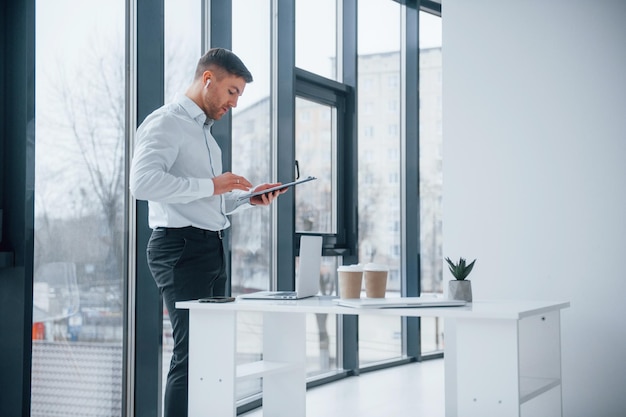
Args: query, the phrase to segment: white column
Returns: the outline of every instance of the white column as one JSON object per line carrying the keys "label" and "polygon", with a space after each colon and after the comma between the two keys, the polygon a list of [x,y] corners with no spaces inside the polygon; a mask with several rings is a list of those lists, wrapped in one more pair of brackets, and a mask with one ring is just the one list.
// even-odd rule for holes
{"label": "white column", "polygon": [[305,313],[292,313],[288,314],[272,312],[264,312],[263,349],[263,362],[280,363],[287,365],[284,369],[279,372],[269,374],[263,378],[263,415],[274,417],[305,417],[306,411],[306,326]]}
{"label": "white column", "polygon": [[189,417],[205,417],[209,415],[228,417],[236,417],[235,393],[236,319],[236,312],[229,311],[190,309],[189,342]]}

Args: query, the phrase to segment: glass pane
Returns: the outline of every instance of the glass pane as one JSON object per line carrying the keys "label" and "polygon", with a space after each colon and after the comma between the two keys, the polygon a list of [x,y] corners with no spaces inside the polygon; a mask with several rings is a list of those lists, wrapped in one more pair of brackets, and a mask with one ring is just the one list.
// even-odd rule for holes
{"label": "glass pane", "polygon": [[[307,314],[306,346],[307,366],[307,376],[310,377],[323,374],[334,371],[338,368],[337,355],[337,316],[333,314]],[[322,261],[320,274],[320,294],[325,295],[336,295],[336,272],[339,258],[335,257],[322,257]]]}
{"label": "glass pane", "polygon": [[336,207],[332,184],[334,184],[334,172],[336,125],[336,108],[320,104],[296,96],[296,159],[299,164],[299,171],[302,178],[310,175],[319,178],[315,181],[309,182],[295,188],[296,196],[296,232],[336,233]]}
{"label": "glass pane", "polygon": [[[271,0],[232,0],[233,50],[243,61],[254,77],[254,81],[248,84],[236,108],[232,109],[232,171],[247,178],[253,184],[273,182],[271,151],[272,138],[271,121]],[[233,295],[270,288],[272,231],[271,210],[266,208],[248,210],[231,218],[231,281]],[[237,333],[238,347],[238,364],[261,360],[262,346],[262,315],[254,313],[238,314],[238,329]],[[253,379],[237,384],[237,399],[243,399],[261,393],[262,379]]]}
{"label": "glass pane", "polygon": [[[424,12],[420,12],[420,159],[420,213],[421,285],[422,293],[442,293],[442,269],[443,265],[442,244],[442,79],[442,35],[441,18]],[[421,332],[423,354],[443,349],[443,320],[436,318],[423,318]]]}
{"label": "glass pane", "polygon": [[[165,36],[164,61],[164,103],[172,102],[177,95],[183,95],[192,81],[197,63],[202,53],[201,48],[201,2],[197,0],[164,0],[164,7]],[[172,356],[173,344],[172,328],[167,309],[164,303],[163,308],[162,372],[162,400],[166,386],[166,382]]]}
{"label": "glass pane", "polygon": [[306,337],[307,377],[325,374],[330,371],[337,369],[337,342],[336,338],[337,332],[336,326],[337,322],[337,317],[333,314],[307,314]]}
{"label": "glass pane", "polygon": [[296,0],[296,66],[300,68],[328,78],[340,81],[337,69],[337,7],[336,0]]}
{"label": "glass pane", "polygon": [[[358,152],[359,167],[358,178],[359,200],[359,260],[362,264],[371,262],[387,265],[389,269],[387,297],[400,295],[401,190],[402,185],[401,158],[401,71],[401,29],[402,7],[395,2],[384,0],[359,0],[358,17],[358,115]],[[361,316],[359,320],[359,354],[361,364],[402,356],[401,329],[401,318]],[[384,27],[384,31],[370,29]]]}
{"label": "glass pane", "polygon": [[164,0],[165,39],[164,68],[165,74],[164,99],[165,103],[173,101],[177,93],[183,95],[193,80],[194,73],[198,60],[202,54],[201,45],[201,2],[197,0]]}
{"label": "glass pane", "polygon": [[124,286],[126,266],[124,217],[126,193],[124,175],[126,157],[125,136],[125,1],[89,2],[78,0],[37,0],[36,5],[36,147],[33,333],[31,416],[122,416]]}
{"label": "glass pane", "polygon": [[[270,0],[234,0],[233,5],[233,50],[244,62],[254,77],[254,81],[248,84],[236,108],[232,110],[232,171],[247,178],[253,184],[271,182],[277,179],[272,178],[271,153],[271,105],[270,101],[271,87],[271,36],[270,24],[271,20]],[[259,209],[246,211],[238,215],[231,216],[232,256],[231,272],[232,290],[234,294],[269,289],[271,273],[270,266],[271,236],[271,209]]]}
{"label": "glass pane", "polygon": [[[263,342],[263,314],[255,312],[237,312],[237,365],[254,362],[262,360]],[[262,378],[255,379],[246,379],[243,381],[238,381],[236,385],[236,395],[238,400],[252,400],[256,396],[260,396],[262,389]]]}

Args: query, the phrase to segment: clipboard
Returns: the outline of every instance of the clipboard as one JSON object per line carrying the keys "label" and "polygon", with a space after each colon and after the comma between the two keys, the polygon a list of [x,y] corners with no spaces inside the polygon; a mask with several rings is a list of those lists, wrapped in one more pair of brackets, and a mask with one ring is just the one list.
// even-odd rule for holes
{"label": "clipboard", "polygon": [[308,176],[308,177],[298,180],[273,187],[266,189],[258,191],[249,192],[238,196],[237,200],[244,200],[253,197],[265,194],[269,192],[277,191],[278,190],[282,190],[290,187],[317,179],[316,177],[312,176]]}

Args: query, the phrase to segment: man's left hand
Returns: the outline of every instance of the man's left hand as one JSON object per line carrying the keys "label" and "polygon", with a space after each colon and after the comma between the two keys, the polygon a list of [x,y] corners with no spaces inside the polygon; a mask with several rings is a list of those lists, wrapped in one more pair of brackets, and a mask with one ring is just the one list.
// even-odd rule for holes
{"label": "man's left hand", "polygon": [[[281,194],[285,193],[289,189],[285,188],[285,189],[270,192],[256,196],[250,198],[250,203],[254,205],[259,205],[266,206],[270,204],[277,197]],[[272,183],[270,184],[262,184],[256,187],[255,187],[254,191],[260,191],[278,186],[283,183]]]}

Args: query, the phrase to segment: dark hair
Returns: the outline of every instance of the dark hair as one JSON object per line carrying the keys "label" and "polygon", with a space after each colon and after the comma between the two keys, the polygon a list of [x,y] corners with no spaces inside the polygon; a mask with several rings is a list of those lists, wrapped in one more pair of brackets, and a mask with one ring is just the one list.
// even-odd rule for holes
{"label": "dark hair", "polygon": [[240,59],[232,51],[222,48],[212,48],[199,59],[195,74],[195,78],[201,77],[204,72],[214,66],[218,67],[233,75],[238,76],[244,79],[247,84],[253,81],[252,75]]}

